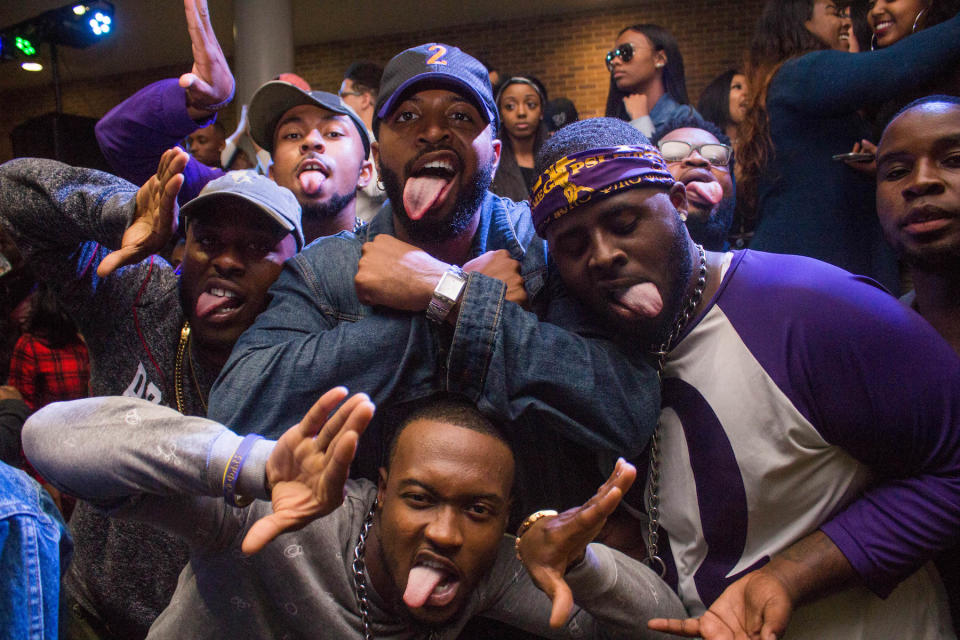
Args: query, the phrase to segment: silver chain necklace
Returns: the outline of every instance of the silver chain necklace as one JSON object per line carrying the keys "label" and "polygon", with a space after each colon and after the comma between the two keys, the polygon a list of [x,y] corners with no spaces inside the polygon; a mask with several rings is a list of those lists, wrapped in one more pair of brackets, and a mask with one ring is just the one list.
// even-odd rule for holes
{"label": "silver chain necklace", "polygon": [[364,636],[365,640],[373,640],[369,616],[369,602],[366,591],[364,556],[367,536],[372,524],[377,502],[374,501],[363,522],[358,540],[354,550],[354,559],[352,565],[355,584],[355,593],[362,620]]}
{"label": "silver chain necklace", "polygon": [[[650,441],[650,450],[647,482],[648,516],[647,564],[663,578],[666,572],[665,563],[659,555],[658,541],[659,523],[660,441],[661,435],[661,425],[659,420]],[[663,374],[667,357],[675,342],[683,332],[700,302],[706,285],[707,275],[705,253],[702,246],[697,245],[700,261],[697,285],[679,313],[671,333],[655,353],[657,357],[657,374],[661,390],[663,386]]]}
{"label": "silver chain necklace", "polygon": [[[352,565],[352,569],[354,573],[355,589],[355,594],[361,615],[364,636],[364,640],[373,640],[373,635],[369,618],[369,601],[367,594],[364,557],[368,533],[373,523],[373,519],[377,506],[375,501],[371,506],[363,522],[358,540],[354,550],[354,559]],[[429,635],[431,639],[438,638],[439,634],[435,631],[431,631]]]}

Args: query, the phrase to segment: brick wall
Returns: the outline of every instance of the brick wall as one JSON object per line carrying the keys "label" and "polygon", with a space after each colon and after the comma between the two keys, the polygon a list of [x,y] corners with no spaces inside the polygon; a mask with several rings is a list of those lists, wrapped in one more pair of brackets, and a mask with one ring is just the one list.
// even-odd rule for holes
{"label": "brick wall", "polygon": [[[566,96],[575,102],[582,117],[603,115],[609,79],[603,63],[604,53],[610,49],[618,31],[631,23],[650,22],[664,26],[678,38],[685,60],[688,89],[693,102],[710,79],[730,66],[739,65],[763,0],[689,0],[683,3],[647,0],[629,8],[599,9],[556,16],[547,15],[525,21],[493,22],[379,37],[363,41],[335,42],[299,47],[296,52],[296,72],[318,89],[336,91],[349,62],[362,58],[383,64],[403,48],[430,41],[443,41],[484,57],[506,72],[531,72],[544,82],[551,97]],[[186,69],[164,68],[131,74],[65,83],[62,87],[64,112],[98,118],[114,105],[150,81],[183,73]],[[0,161],[13,157],[8,133],[21,121],[53,110],[54,102],[52,87],[0,92],[0,156]],[[232,110],[226,111],[224,123],[230,129],[234,124]]]}

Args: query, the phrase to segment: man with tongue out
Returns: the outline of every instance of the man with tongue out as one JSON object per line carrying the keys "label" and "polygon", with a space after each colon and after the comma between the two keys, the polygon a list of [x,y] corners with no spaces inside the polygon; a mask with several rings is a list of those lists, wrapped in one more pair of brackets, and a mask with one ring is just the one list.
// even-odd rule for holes
{"label": "man with tongue out", "polygon": [[721,251],[727,248],[727,238],[733,219],[735,207],[734,160],[729,138],[716,126],[696,115],[691,115],[672,119],[657,131],[650,141],[659,148],[674,178],[685,185],[687,200],[686,225],[692,239],[707,250]]}
{"label": "man with tongue out", "polygon": [[[260,87],[250,100],[250,134],[254,141],[272,155],[269,177],[293,193],[301,207],[303,232],[306,242],[344,230],[352,230],[363,224],[356,216],[356,193],[371,181],[370,142],[364,121],[334,93],[304,90],[286,81],[271,81]],[[152,174],[162,153],[195,130],[210,125],[233,98],[235,81],[212,27],[206,0],[184,0],[185,14],[195,62],[190,73],[150,84],[111,110],[97,123],[96,134],[102,152],[118,175],[140,185]],[[178,199],[182,204],[195,197],[208,182],[223,175],[223,171],[191,158],[184,170],[184,183]]]}
{"label": "man with tongue out", "polygon": [[[515,426],[512,434],[528,464],[521,465],[518,501],[531,510],[541,503],[570,507],[586,498],[600,477],[592,453],[600,451],[613,456],[642,450],[654,424],[658,402],[655,375],[643,360],[617,350],[547,272],[544,242],[535,236],[527,205],[493,195],[488,189],[499,159],[498,116],[486,69],[475,59],[450,44],[428,43],[399,53],[386,65],[376,107],[374,157],[390,199],[370,224],[358,232],[319,239],[288,263],[273,289],[271,304],[239,341],[212,392],[209,417],[245,433],[276,434],[309,408],[317,394],[333,384],[347,384],[370,395],[376,403],[401,403],[438,391],[458,392]],[[358,474],[375,478],[383,436],[374,435],[362,442],[357,467]],[[611,389],[631,388],[631,394],[610,394]]]}
{"label": "man with tongue out", "polygon": [[193,551],[171,603],[150,630],[149,638],[308,638],[420,640],[455,640],[473,616],[488,616],[547,638],[661,638],[643,625],[653,615],[684,615],[682,606],[666,584],[644,565],[602,545],[590,543],[633,482],[636,470],[621,459],[591,499],[563,513],[539,512],[526,519],[516,539],[504,535],[514,486],[514,456],[504,432],[469,403],[453,398],[431,398],[403,412],[377,482],[347,480],[348,467],[375,408],[366,396],[338,387],[325,393],[302,420],[274,442],[255,435],[241,437],[217,423],[132,398],[95,398],[51,405],[34,415],[24,428],[24,449],[37,470],[57,486],[90,500],[116,517],[153,523],[183,538]]}
{"label": "man with tongue out", "polygon": [[[928,560],[956,542],[960,517],[960,360],[930,326],[873,282],[810,258],[749,251],[707,253],[693,242],[681,220],[688,207],[685,186],[670,174],[663,156],[627,123],[607,118],[582,121],[561,129],[540,151],[532,219],[546,238],[564,284],[621,336],[623,349],[650,352],[662,370],[663,408],[650,451],[635,462],[647,466],[645,490],[630,492],[623,501],[629,512],[651,514],[634,535],[645,542],[649,559],[675,588],[694,619],[650,622],[652,628],[703,638],[955,638],[939,578]],[[887,157],[890,182],[907,174],[908,152]],[[944,176],[952,170],[949,144],[932,145],[941,155],[922,169],[941,164]],[[912,186],[903,191],[932,198],[944,189],[917,190]]]}
{"label": "man with tongue out", "polygon": [[[0,223],[14,238],[38,276],[49,282],[78,324],[90,351],[92,396],[125,395],[176,408],[182,413],[205,415],[209,389],[238,336],[267,304],[267,290],[280,272],[283,261],[303,245],[299,206],[290,192],[251,172],[232,172],[212,182],[181,211],[186,220],[186,248],[180,274],[153,252],[163,247],[177,226],[176,197],[188,155],[181,149],[165,152],[155,176],[140,189],[112,175],[39,159],[18,159],[0,166]],[[172,595],[180,570],[189,557],[183,545],[173,537],[142,524],[111,521],[81,501],[70,522],[76,545],[73,562],[64,582],[74,626],[98,628],[100,637],[141,638]]]}

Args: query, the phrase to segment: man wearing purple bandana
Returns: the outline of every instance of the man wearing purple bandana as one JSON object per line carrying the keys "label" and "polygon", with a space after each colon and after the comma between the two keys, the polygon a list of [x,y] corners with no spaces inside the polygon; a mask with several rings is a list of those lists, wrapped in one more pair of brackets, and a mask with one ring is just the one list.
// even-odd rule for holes
{"label": "man wearing purple bandana", "polygon": [[634,463],[647,467],[646,488],[625,497],[627,510],[651,516],[645,538],[650,563],[674,586],[694,619],[651,621],[651,628],[691,637],[718,638],[927,638],[955,637],[939,577],[928,560],[957,541],[960,512],[960,361],[934,330],[872,282],[812,259],[745,250],[723,254],[704,251],[691,241],[682,219],[687,207],[683,183],[669,181],[663,161],[640,133],[616,119],[593,119],[564,127],[545,145],[538,158],[533,217],[567,288],[621,337],[624,350],[649,351],[661,368],[663,395],[660,422],[648,453]]}

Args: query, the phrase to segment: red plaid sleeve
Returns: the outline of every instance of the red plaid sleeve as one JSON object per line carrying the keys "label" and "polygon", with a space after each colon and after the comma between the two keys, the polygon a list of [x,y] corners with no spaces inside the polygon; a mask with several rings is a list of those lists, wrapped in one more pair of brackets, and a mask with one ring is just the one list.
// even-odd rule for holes
{"label": "red plaid sleeve", "polygon": [[22,371],[14,372],[15,360],[11,361],[11,382],[16,378],[23,386],[13,383],[22,393],[26,402],[31,409],[36,409],[52,402],[71,400],[86,397],[88,393],[89,377],[89,361],[86,346],[81,342],[52,350],[42,339],[25,335],[20,339],[29,338],[31,361],[26,363]]}
{"label": "red plaid sleeve", "polygon": [[37,394],[35,383],[37,376],[37,370],[36,357],[34,351],[34,337],[29,334],[22,334],[16,343],[11,357],[8,384],[17,388],[23,397],[25,402],[32,411],[37,408],[35,402]]}

